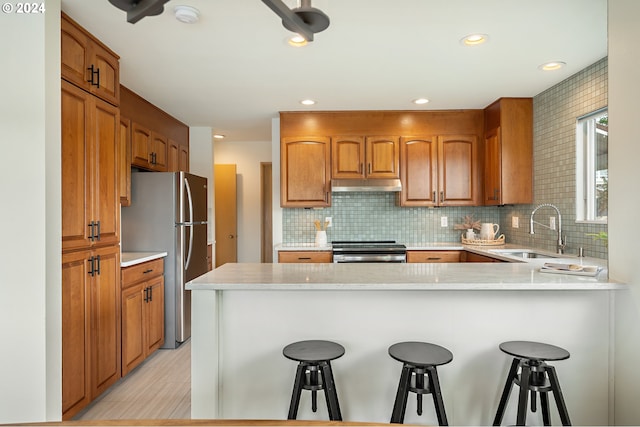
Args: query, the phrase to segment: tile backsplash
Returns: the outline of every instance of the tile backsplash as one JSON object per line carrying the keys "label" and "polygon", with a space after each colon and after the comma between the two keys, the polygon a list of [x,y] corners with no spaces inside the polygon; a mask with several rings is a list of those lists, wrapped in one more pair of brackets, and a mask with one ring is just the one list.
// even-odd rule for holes
{"label": "tile backsplash", "polygon": [[[576,253],[579,247],[583,247],[586,256],[607,258],[607,247],[586,234],[608,230],[606,225],[576,223],[575,180],[576,163],[575,138],[577,117],[607,106],[607,57],[599,61],[534,97],[534,204],[490,207],[403,208],[396,205],[395,193],[333,193],[331,207],[320,209],[283,208],[283,243],[313,243],[315,236],[314,219],[324,223],[325,217],[333,217],[333,226],[327,230],[328,240],[394,240],[405,243],[459,242],[462,231],[454,229],[454,225],[462,222],[463,216],[473,214],[476,220],[501,224],[500,234],[504,234],[507,242],[551,250],[555,250],[556,232],[537,226],[535,235],[529,235],[529,221],[532,210],[538,203],[551,203],[561,209],[563,232],[567,237],[567,253]],[[556,211],[541,209],[536,214],[536,221],[547,224]],[[512,228],[512,216],[518,216],[519,228]],[[441,227],[442,216],[447,216],[448,227]]]}

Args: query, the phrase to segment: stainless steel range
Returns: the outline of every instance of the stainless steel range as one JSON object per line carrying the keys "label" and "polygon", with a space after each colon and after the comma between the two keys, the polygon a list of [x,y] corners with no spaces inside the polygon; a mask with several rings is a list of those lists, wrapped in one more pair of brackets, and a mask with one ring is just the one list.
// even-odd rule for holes
{"label": "stainless steel range", "polygon": [[406,246],[392,241],[332,241],[333,253],[333,263],[402,263],[406,262]]}

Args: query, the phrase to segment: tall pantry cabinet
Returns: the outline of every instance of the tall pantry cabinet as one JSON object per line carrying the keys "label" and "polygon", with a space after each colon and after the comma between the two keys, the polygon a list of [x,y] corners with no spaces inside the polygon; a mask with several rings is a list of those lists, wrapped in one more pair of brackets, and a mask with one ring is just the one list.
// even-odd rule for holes
{"label": "tall pantry cabinet", "polygon": [[119,57],[63,13],[61,24],[61,81],[62,212],[62,418],[67,421],[119,379],[121,370],[120,301],[120,228],[119,145]]}

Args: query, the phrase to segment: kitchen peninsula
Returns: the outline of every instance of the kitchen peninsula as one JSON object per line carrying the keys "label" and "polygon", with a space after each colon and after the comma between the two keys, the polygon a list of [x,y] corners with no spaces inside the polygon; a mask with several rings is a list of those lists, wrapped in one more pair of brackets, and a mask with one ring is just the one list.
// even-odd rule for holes
{"label": "kitchen peninsula", "polygon": [[[282,356],[282,348],[291,342],[308,339],[329,339],[343,344],[347,353],[332,364],[344,421],[389,422],[401,366],[387,355],[387,348],[396,342],[414,340],[437,343],[452,351],[454,361],[438,370],[446,409],[451,425],[491,425],[511,359],[497,349],[501,342],[511,340],[541,341],[562,346],[572,354],[569,359],[555,364],[573,423],[577,425],[605,425],[609,423],[610,376],[612,331],[612,293],[627,286],[606,280],[606,270],[595,277],[540,273],[540,262],[502,263],[398,264],[227,264],[188,283],[192,293],[192,418],[286,419],[296,365]],[[405,423],[437,424],[431,401],[427,396],[423,416],[417,417],[414,398],[409,401]],[[308,396],[304,392],[297,419],[328,419],[323,399],[318,405],[318,413],[311,412]],[[514,404],[508,405],[505,421],[515,420]],[[552,405],[552,423],[559,423],[556,408]]]}

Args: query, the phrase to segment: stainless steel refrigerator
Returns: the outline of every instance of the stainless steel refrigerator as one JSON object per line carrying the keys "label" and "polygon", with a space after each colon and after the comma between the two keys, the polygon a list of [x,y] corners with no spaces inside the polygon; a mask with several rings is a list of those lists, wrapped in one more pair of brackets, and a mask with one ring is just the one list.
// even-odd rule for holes
{"label": "stainless steel refrigerator", "polygon": [[183,172],[133,172],[131,176],[131,206],[121,208],[121,243],[123,252],[134,252],[161,251],[169,253],[165,259],[165,342],[162,348],[176,348],[191,336],[191,291],[185,290],[185,283],[207,272],[207,178]]}

